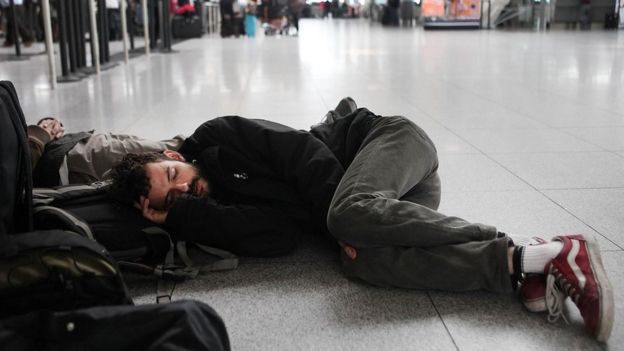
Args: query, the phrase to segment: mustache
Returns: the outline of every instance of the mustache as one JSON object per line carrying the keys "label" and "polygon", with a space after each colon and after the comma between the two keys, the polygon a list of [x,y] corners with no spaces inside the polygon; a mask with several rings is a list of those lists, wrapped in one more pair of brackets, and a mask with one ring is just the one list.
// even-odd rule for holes
{"label": "mustache", "polygon": [[194,176],[192,180],[188,190],[187,193],[189,195],[200,196],[200,194],[196,194],[194,193],[197,186],[198,181],[200,180],[200,176]]}

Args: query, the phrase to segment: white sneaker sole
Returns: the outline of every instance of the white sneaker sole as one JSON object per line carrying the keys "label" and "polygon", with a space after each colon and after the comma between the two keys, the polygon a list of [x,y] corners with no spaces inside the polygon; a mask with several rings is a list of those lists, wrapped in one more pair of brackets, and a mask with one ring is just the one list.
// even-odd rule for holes
{"label": "white sneaker sole", "polygon": [[602,261],[598,244],[594,238],[586,237],[587,243],[587,249],[591,266],[594,273],[597,286],[600,296],[600,317],[597,329],[595,333],[595,338],[601,342],[606,342],[611,334],[614,320],[614,300],[612,287],[607,277]]}
{"label": "white sneaker sole", "polygon": [[526,309],[531,312],[536,313],[546,312],[547,310],[546,302],[545,297],[541,297],[543,298],[538,298],[527,300],[523,299],[522,302]]}

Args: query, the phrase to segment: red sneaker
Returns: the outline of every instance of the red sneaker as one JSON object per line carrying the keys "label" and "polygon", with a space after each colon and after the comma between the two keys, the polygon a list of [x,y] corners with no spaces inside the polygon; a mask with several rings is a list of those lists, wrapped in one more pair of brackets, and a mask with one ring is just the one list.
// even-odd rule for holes
{"label": "red sneaker", "polygon": [[[546,300],[546,276],[539,274],[526,274],[520,286],[520,298],[525,308],[531,312],[544,312],[548,310]],[[547,241],[539,237],[532,237],[529,242],[529,246],[546,244]]]}
{"label": "red sneaker", "polygon": [[548,311],[548,321],[553,324],[561,318],[568,322],[564,314],[563,308],[566,297],[555,284],[555,280],[550,275],[548,280],[546,276],[537,274],[528,274],[525,278],[522,283],[520,290],[520,297],[523,304],[528,311],[536,313],[544,312]]}
{"label": "red sneaker", "polygon": [[[602,263],[597,242],[591,238],[586,238],[582,235],[572,235],[568,236],[559,236],[552,239],[563,242],[563,250],[544,268],[547,275],[546,298],[557,296],[557,289],[568,295],[579,309],[585,323],[586,329],[599,341],[604,342],[609,338],[613,326],[614,312],[614,305],[613,292]],[[559,311],[552,311],[561,314],[559,303]]]}
{"label": "red sneaker", "polygon": [[531,312],[543,312],[547,311],[546,298],[545,299],[546,287],[546,279],[544,275],[530,274],[526,275],[520,286],[520,297],[525,308]]}

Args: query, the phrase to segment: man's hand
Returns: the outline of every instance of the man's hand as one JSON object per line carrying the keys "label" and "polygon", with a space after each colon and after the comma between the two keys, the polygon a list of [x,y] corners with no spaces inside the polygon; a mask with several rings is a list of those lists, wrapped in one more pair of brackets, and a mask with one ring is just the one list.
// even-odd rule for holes
{"label": "man's hand", "polygon": [[168,211],[163,211],[154,209],[149,206],[149,199],[141,195],[140,200],[140,204],[135,202],[134,207],[141,211],[143,216],[149,220],[155,223],[160,224],[164,223],[168,215]]}
{"label": "man's hand", "polygon": [[357,250],[353,247],[346,244],[340,241],[338,241],[339,244],[344,251],[347,257],[348,257],[352,260],[356,259],[357,257]]}
{"label": "man's hand", "polygon": [[51,117],[41,120],[37,125],[46,131],[50,136],[52,141],[61,138],[64,134],[64,127],[62,123],[58,120]]}

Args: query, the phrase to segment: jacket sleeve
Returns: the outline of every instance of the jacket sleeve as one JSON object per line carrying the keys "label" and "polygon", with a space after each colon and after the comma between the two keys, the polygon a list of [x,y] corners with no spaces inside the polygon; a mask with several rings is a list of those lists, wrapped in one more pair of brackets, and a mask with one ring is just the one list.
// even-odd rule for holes
{"label": "jacket sleeve", "polygon": [[268,164],[289,183],[294,186],[301,198],[306,200],[317,222],[323,231],[327,231],[326,226],[326,221],[329,205],[336,189],[344,173],[343,167],[330,149],[321,141],[308,132],[293,129],[289,127],[268,121],[248,119],[236,116],[229,116],[211,120],[200,126],[185,144],[190,149],[216,142],[220,145],[227,145],[250,158],[262,160]]}
{"label": "jacket sleeve", "polygon": [[27,129],[28,138],[28,142],[30,150],[31,158],[32,169],[34,169],[42,155],[45,149],[46,144],[51,141],[51,136],[43,128],[34,125],[30,125]]}
{"label": "jacket sleeve", "polygon": [[269,207],[245,205],[222,205],[210,198],[201,198],[185,195],[176,200],[169,212],[165,224],[176,240],[184,240],[215,247],[230,251],[241,256],[264,257],[277,256],[287,254],[295,248],[298,242],[301,230],[296,222],[286,216],[282,212]]}

